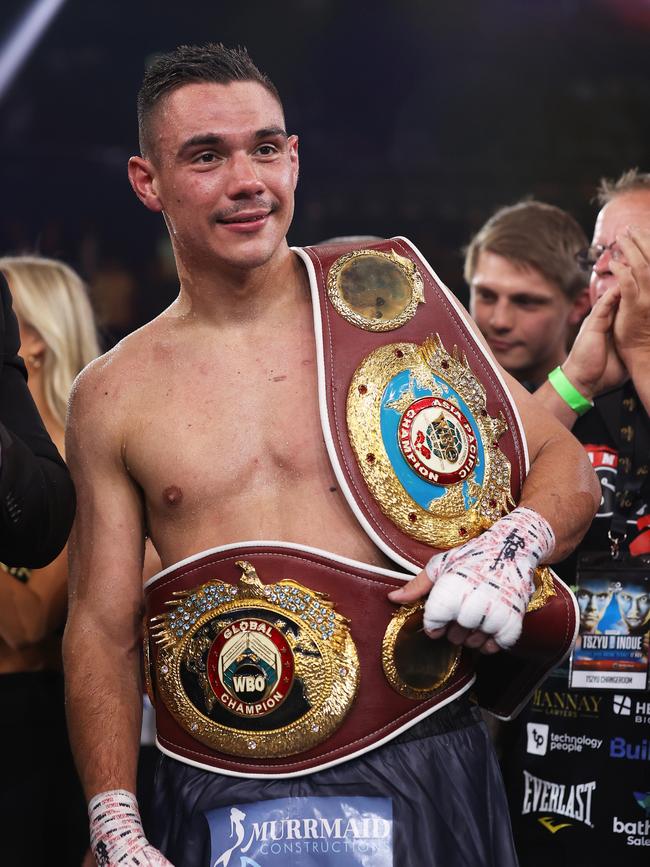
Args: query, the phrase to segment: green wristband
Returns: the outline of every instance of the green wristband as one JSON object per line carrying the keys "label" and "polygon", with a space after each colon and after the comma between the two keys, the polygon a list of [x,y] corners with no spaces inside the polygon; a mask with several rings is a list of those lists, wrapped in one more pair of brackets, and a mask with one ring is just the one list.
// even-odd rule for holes
{"label": "green wristband", "polygon": [[584,397],[575,387],[566,376],[561,367],[562,366],[558,366],[548,374],[548,380],[558,394],[573,411],[579,416],[581,416],[594,406],[593,402]]}

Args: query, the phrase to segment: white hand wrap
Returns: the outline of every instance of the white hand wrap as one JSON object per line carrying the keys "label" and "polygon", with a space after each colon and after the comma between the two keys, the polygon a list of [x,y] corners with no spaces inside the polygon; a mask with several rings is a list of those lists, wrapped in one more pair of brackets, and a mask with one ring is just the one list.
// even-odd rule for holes
{"label": "white hand wrap", "polygon": [[87,807],[90,821],[90,846],[98,867],[164,867],[171,864],[159,851],[149,844],[144,835],[136,798],[132,793],[124,790],[114,790],[101,793],[92,798]]}
{"label": "white hand wrap", "polygon": [[534,591],[533,572],[538,563],[553,552],[555,544],[554,533],[546,520],[537,513],[524,507],[519,507],[495,523],[489,530],[468,543],[433,557],[425,567],[426,574],[434,585],[426,602],[424,614],[424,627],[428,631],[440,628],[453,621],[466,628],[481,631],[492,636],[501,647],[508,648],[515,644],[520,634],[526,607]]}

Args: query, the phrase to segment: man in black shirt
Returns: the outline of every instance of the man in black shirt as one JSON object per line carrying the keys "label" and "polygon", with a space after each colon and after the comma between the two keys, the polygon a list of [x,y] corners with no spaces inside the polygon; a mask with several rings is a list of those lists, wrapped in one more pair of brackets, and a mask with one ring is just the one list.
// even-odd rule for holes
{"label": "man in black shirt", "polygon": [[601,483],[601,507],[577,553],[553,568],[571,585],[608,587],[608,603],[599,614],[597,630],[583,626],[571,659],[540,686],[528,708],[506,732],[502,759],[521,867],[544,865],[606,864],[647,865],[650,842],[650,815],[646,808],[650,786],[647,739],[650,723],[650,694],[648,690],[648,644],[650,625],[639,614],[647,605],[650,582],[650,522],[648,475],[650,432],[650,175],[633,170],[614,182],[603,181],[599,194],[600,208],[592,244],[581,257],[591,268],[590,297],[593,307],[565,361],[534,394],[584,444]]}

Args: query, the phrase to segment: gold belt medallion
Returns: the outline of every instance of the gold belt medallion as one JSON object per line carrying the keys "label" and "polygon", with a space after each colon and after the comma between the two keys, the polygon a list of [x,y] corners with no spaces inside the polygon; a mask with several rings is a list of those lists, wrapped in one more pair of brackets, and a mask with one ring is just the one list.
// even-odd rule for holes
{"label": "gold belt medallion", "polygon": [[436,640],[430,639],[423,630],[423,620],[424,602],[417,602],[407,606],[403,606],[396,610],[386,630],[382,644],[382,665],[386,678],[395,691],[402,695],[415,700],[425,700],[431,697],[448,682],[458,665],[461,655],[461,648],[450,643],[444,637]]}
{"label": "gold belt medallion", "polygon": [[338,614],[325,596],[289,579],[264,586],[250,562],[238,561],[242,574],[237,587],[214,579],[196,589],[175,593],[168,612],[151,618],[151,636],[159,646],[156,662],[156,677],[160,696],[175,719],[197,740],[218,751],[234,756],[283,757],[305,751],[330,736],[339,726],[352,705],[359,683],[359,661],[345,618]]}
{"label": "gold belt medallion", "polygon": [[387,253],[374,250],[356,250],[342,256],[333,263],[328,273],[327,286],[328,296],[336,311],[353,325],[367,331],[382,332],[399,328],[413,317],[419,304],[425,303],[423,278],[412,261],[393,252]]}
{"label": "gold belt medallion", "polygon": [[360,470],[371,493],[386,516],[409,536],[438,548],[449,548],[473,538],[502,516],[512,502],[510,494],[510,463],[498,446],[498,440],[508,427],[502,414],[493,418],[487,413],[485,389],[457,348],[450,355],[437,335],[420,345],[413,343],[394,343],[377,349],[364,359],[353,376],[347,398],[347,422],[350,439]]}

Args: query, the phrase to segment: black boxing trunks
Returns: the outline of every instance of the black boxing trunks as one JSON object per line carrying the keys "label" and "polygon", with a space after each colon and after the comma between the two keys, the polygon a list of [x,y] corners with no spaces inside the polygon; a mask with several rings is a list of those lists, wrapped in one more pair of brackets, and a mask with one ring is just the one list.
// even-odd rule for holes
{"label": "black boxing trunks", "polygon": [[498,767],[484,723],[464,696],[380,748],[348,762],[305,776],[288,779],[246,779],[205,772],[163,756],[156,777],[151,840],[178,867],[362,867],[516,867],[517,862],[510,831],[509,818]]}

